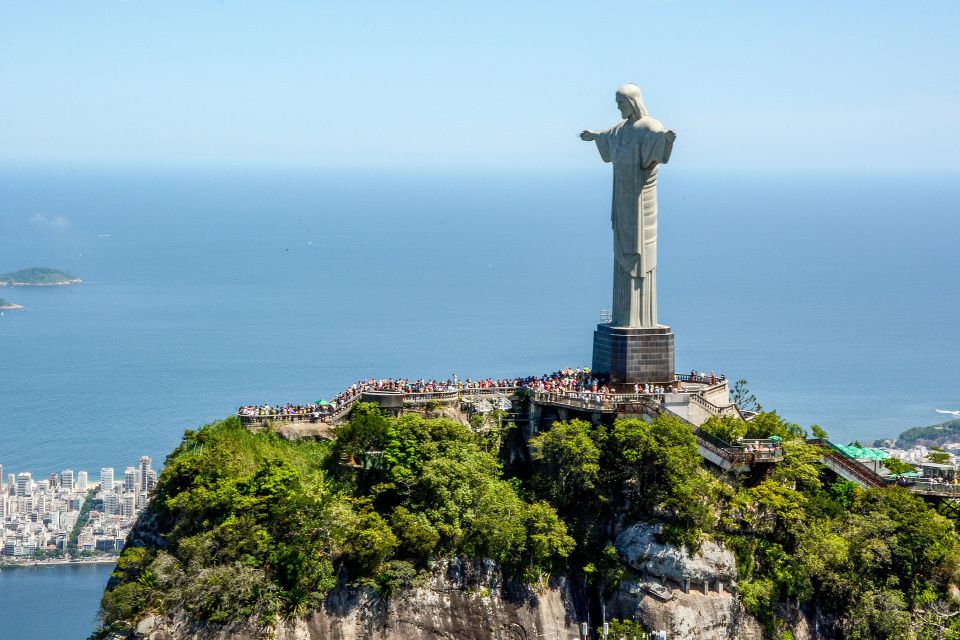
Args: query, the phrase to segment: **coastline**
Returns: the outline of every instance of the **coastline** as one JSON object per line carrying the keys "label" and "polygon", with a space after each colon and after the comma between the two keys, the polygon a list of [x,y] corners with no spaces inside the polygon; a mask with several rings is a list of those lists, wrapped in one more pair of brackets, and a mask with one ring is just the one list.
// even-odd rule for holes
{"label": "coastline", "polygon": [[67,286],[79,284],[83,282],[82,279],[76,278],[69,280],[61,281],[50,283],[35,283],[11,281],[0,281],[0,287],[4,286],[19,287],[35,287],[58,286]]}
{"label": "coastline", "polygon": [[76,566],[100,564],[116,564],[118,556],[70,560],[66,559],[37,560],[25,561],[21,562],[15,561],[6,561],[0,562],[0,571],[12,569],[33,568],[55,566]]}

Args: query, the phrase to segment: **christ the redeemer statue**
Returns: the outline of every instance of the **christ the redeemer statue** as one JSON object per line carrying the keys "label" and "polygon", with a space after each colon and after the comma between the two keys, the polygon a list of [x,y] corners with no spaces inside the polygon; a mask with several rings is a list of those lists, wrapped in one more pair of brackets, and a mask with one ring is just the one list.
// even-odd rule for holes
{"label": "christ the redeemer statue", "polygon": [[647,328],[657,327],[656,277],[657,255],[657,204],[656,183],[659,165],[668,162],[676,135],[647,113],[639,87],[634,84],[625,84],[617,90],[616,101],[623,119],[611,128],[601,132],[586,130],[579,135],[583,141],[595,141],[603,161],[613,164],[612,222],[614,241],[613,311],[611,325],[616,327]]}

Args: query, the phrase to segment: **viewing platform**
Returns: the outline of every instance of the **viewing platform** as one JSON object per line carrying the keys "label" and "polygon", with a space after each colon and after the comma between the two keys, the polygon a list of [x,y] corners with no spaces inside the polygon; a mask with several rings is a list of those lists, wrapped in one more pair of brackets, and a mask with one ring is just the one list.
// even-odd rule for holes
{"label": "viewing platform", "polygon": [[499,397],[515,400],[518,393],[527,393],[530,401],[538,406],[575,411],[630,415],[645,412],[644,407],[653,401],[697,426],[713,416],[736,416],[748,420],[753,416],[741,411],[736,405],[729,402],[728,380],[678,373],[672,386],[660,392],[618,393],[593,391],[541,390],[531,386],[511,385],[480,387],[464,386],[427,392],[407,392],[368,385],[340,394],[336,403],[317,403],[285,407],[251,406],[242,408],[236,415],[246,425],[261,425],[270,422],[322,422],[334,424],[346,418],[355,403],[362,400],[375,401],[387,408],[420,408],[432,405],[441,406],[455,406],[462,402],[470,403],[484,398]]}
{"label": "viewing platform", "polygon": [[[616,393],[589,390],[574,391],[562,388],[547,390],[536,388],[535,384],[460,385],[456,387],[421,392],[401,391],[389,385],[369,384],[359,385],[339,395],[337,402],[283,407],[244,407],[237,415],[245,425],[256,426],[271,423],[308,423],[315,426],[312,431],[332,433],[333,427],[346,419],[356,402],[375,402],[388,411],[421,410],[428,408],[458,407],[471,412],[485,413],[495,409],[507,411],[508,419],[526,426],[531,433],[554,420],[583,419],[596,423],[610,423],[618,417],[635,417],[650,421],[664,412],[676,416],[689,424],[696,438],[699,453],[706,460],[726,471],[748,472],[756,465],[777,463],[783,459],[782,447],[775,440],[751,440],[730,444],[703,431],[698,427],[712,416],[735,416],[748,421],[753,416],[729,402],[728,380],[704,374],[678,374],[670,387],[657,387],[657,392]],[[525,412],[509,411],[526,401]]]}

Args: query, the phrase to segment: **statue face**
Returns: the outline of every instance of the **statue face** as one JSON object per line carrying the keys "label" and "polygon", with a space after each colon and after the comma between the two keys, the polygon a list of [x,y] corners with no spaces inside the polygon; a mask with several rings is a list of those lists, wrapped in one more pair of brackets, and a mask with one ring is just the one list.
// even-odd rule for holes
{"label": "statue face", "polygon": [[634,115],[632,107],[627,99],[621,95],[617,95],[616,100],[617,105],[623,118],[627,119]]}

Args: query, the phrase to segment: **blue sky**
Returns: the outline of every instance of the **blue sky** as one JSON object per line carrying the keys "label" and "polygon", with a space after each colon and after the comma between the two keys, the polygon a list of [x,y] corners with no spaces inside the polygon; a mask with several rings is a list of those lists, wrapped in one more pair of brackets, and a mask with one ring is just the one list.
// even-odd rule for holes
{"label": "blue sky", "polygon": [[679,133],[673,162],[695,169],[957,171],[960,167],[960,8],[959,2],[593,2],[301,2],[177,1],[20,2],[5,0],[0,5],[0,163],[22,165],[60,164],[467,169],[569,169],[595,165],[596,157],[576,137],[582,128],[605,128],[617,120],[613,91],[627,80],[641,84],[651,113]]}

